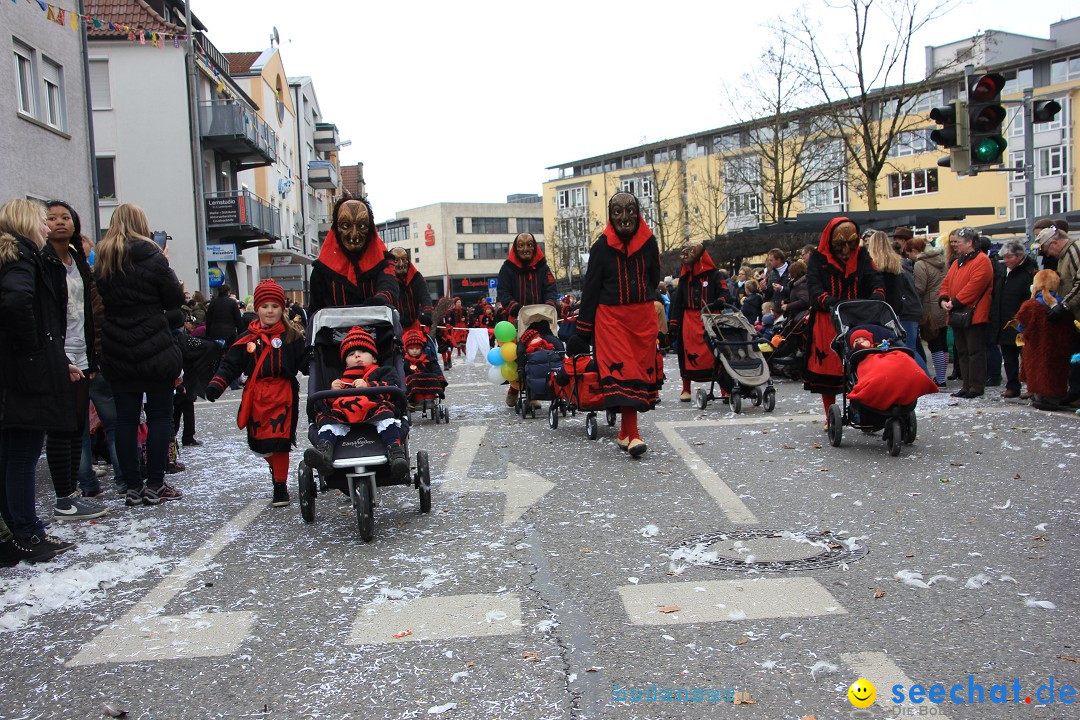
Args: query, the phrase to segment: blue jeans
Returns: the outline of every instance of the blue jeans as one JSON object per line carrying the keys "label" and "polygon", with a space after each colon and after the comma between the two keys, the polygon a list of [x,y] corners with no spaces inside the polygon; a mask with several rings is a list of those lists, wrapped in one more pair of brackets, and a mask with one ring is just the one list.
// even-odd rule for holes
{"label": "blue jeans", "polygon": [[[111,384],[98,372],[90,381],[89,390],[90,398],[105,431],[110,458],[114,471],[114,480],[121,486],[115,443],[116,408]],[[101,487],[94,471],[89,429],[89,423],[86,423],[83,436],[82,453],[78,477],[79,490],[93,492]]]}
{"label": "blue jeans", "polygon": [[2,428],[0,432],[0,513],[14,536],[20,538],[45,534],[44,526],[36,515],[36,467],[41,454],[45,437],[45,431],[10,428]]}
{"label": "blue jeans", "polygon": [[916,361],[920,367],[929,377],[933,378],[935,376],[928,369],[920,347],[919,336],[919,322],[915,320],[907,321],[902,320],[901,325],[906,334],[905,346],[913,350]]}
{"label": "blue jeans", "polygon": [[[117,476],[129,490],[142,488],[143,484],[137,440],[137,433],[144,392],[114,391],[115,406],[117,411],[115,444],[118,463]],[[148,431],[146,443],[147,471],[147,485],[157,488],[162,486],[168,457],[169,445],[173,437],[172,411],[173,407],[173,390],[155,390],[146,393],[146,419]]]}

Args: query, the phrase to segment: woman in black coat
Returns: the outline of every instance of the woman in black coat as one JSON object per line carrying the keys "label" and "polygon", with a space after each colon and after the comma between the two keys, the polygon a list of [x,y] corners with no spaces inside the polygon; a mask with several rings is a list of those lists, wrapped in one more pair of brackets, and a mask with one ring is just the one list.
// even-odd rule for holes
{"label": "woman in black coat", "polygon": [[[145,212],[136,205],[124,204],[114,210],[108,232],[97,248],[95,267],[98,290],[104,304],[102,371],[113,387],[117,413],[115,442],[120,475],[127,488],[126,505],[155,505],[164,500],[179,499],[183,495],[164,481],[169,445],[173,436],[172,414],[174,389],[180,376],[182,365],[181,351],[174,341],[166,317],[166,311],[178,309],[183,301],[183,291],[164,254],[151,239]],[[143,487],[137,448],[137,429],[144,393],[146,397],[146,418],[148,433],[146,441],[147,481]]]}
{"label": "woman in black coat", "polygon": [[0,512],[20,546],[43,553],[42,559],[75,546],[47,535],[36,514],[35,471],[47,431],[69,432],[75,429],[74,397],[69,384],[83,374],[68,363],[64,351],[66,291],[61,267],[46,261],[41,251],[46,235],[44,206],[36,202],[17,198],[0,208],[0,392]]}

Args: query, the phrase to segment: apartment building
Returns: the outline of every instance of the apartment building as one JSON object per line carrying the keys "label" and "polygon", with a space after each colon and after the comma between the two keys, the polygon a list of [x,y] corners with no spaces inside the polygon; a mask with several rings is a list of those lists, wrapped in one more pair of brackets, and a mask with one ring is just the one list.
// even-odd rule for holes
{"label": "apartment building", "polygon": [[[672,139],[619,150],[550,167],[556,176],[543,185],[543,216],[559,275],[583,273],[589,246],[606,224],[606,202],[617,191],[631,191],[641,200],[643,215],[665,250],[689,240],[703,240],[774,221],[760,181],[762,162],[749,139],[754,122],[716,128]],[[1056,98],[1063,109],[1052,122],[1035,125],[1036,216],[1058,215],[1073,210],[1077,189],[1075,166],[1078,132],[1073,108],[1080,97],[1080,17],[1051,24],[1048,38],[1032,38],[994,30],[971,39],[925,49],[928,70],[953,62],[974,64],[977,71],[1001,72],[1008,81],[1002,98],[1009,108],[1007,166],[1023,166],[1023,89],[1031,88],[1037,98]],[[928,118],[930,109],[947,104],[967,89],[959,68],[913,99],[907,112],[916,119],[910,130],[899,135],[889,153],[890,161],[877,186],[878,211],[933,209],[957,207],[992,207],[994,212],[957,221],[929,222],[917,231],[944,232],[961,223],[984,226],[1025,219],[1023,175],[1013,172],[985,172],[975,176],[959,176],[936,163],[944,153],[928,139],[936,125]],[[841,213],[868,209],[868,198],[859,193],[858,178],[843,170],[844,158],[841,142],[823,139],[807,156],[818,179],[801,192],[787,213]],[[793,112],[791,126],[797,135],[801,117]],[[888,103],[882,102],[882,118],[888,118]]]}
{"label": "apartment building", "polygon": [[461,297],[465,301],[485,296],[494,297],[498,273],[509,252],[514,237],[521,232],[532,232],[540,245],[544,246],[544,221],[540,196],[520,194],[508,196],[506,203],[439,203],[397,212],[394,219],[377,224],[380,235],[389,248],[402,247],[409,251],[412,260],[426,280],[433,299],[448,295]]}
{"label": "apartment building", "polygon": [[80,214],[84,232],[95,235],[87,99],[83,55],[82,25],[76,30],[49,20],[36,3],[5,3],[0,12],[0,93],[8,110],[0,114],[0,154],[4,159],[4,172],[0,174],[0,203],[16,198],[61,199],[70,203]]}

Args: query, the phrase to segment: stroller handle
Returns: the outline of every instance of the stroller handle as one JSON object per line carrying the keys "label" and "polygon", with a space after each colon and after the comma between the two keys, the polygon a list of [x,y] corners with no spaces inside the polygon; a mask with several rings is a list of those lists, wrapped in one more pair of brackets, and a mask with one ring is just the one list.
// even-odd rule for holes
{"label": "stroller handle", "polygon": [[407,405],[407,398],[404,390],[396,386],[375,386],[373,387],[347,388],[336,390],[325,390],[312,393],[307,398],[307,409],[310,416],[313,412],[315,403],[321,400],[328,400],[341,397],[366,396],[388,396],[399,410],[403,412]]}

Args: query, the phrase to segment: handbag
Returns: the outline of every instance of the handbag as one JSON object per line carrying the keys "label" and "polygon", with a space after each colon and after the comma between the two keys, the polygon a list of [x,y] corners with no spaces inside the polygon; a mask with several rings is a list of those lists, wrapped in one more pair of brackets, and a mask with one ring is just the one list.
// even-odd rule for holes
{"label": "handbag", "polygon": [[975,307],[958,306],[954,303],[953,309],[949,312],[948,325],[955,330],[963,330],[971,327]]}

